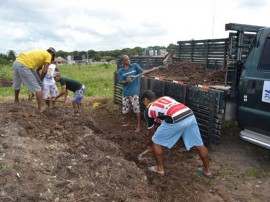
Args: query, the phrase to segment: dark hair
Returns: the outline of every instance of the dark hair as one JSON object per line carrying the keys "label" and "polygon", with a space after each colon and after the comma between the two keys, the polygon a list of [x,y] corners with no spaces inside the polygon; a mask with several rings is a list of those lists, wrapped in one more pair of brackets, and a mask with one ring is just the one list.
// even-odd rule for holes
{"label": "dark hair", "polygon": [[52,56],[51,62],[54,61],[55,57],[55,55],[56,53],[54,48],[50,48],[46,50],[48,51],[46,52],[48,52],[53,55]]}
{"label": "dark hair", "polygon": [[54,54],[55,55],[56,54],[56,50],[52,47],[51,47],[47,49],[47,51]]}
{"label": "dark hair", "polygon": [[151,101],[153,101],[157,98],[156,97],[155,93],[151,90],[147,90],[143,92],[142,96],[141,96],[144,101],[144,98],[146,98]]}

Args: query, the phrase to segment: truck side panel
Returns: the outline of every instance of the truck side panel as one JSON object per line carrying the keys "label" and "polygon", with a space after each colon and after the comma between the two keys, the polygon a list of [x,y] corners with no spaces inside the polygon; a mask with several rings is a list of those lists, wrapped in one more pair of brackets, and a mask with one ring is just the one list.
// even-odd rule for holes
{"label": "truck side panel", "polygon": [[270,118],[270,39],[268,36],[270,33],[270,29],[266,29],[262,32],[259,32],[257,36],[256,41],[252,50],[244,66],[240,80],[239,88],[238,111],[238,121],[241,127],[255,132],[270,136],[270,126],[269,122]]}

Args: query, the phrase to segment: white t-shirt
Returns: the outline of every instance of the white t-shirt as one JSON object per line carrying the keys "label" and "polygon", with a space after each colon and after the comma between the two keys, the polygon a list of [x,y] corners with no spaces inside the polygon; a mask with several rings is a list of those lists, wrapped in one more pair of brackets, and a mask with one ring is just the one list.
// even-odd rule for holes
{"label": "white t-shirt", "polygon": [[55,79],[54,81],[53,75],[55,71],[56,65],[54,64],[50,64],[48,67],[47,73],[44,78],[43,81],[44,85],[51,85],[55,84]]}

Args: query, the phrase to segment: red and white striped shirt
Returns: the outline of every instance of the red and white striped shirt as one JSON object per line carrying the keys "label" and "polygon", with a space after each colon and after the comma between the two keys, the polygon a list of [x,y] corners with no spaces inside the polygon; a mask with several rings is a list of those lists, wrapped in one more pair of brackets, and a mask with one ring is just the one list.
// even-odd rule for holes
{"label": "red and white striped shirt", "polygon": [[153,125],[152,121],[156,118],[163,120],[164,120],[168,123],[176,123],[180,121],[193,114],[192,110],[183,104],[178,102],[172,98],[167,96],[165,96],[158,99],[151,103],[150,107],[146,109],[145,114],[144,114],[148,124],[148,127],[151,127]]}

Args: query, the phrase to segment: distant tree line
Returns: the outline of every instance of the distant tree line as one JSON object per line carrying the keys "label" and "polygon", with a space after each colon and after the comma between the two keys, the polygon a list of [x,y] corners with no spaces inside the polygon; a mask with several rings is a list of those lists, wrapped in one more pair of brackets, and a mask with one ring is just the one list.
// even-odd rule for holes
{"label": "distant tree line", "polygon": [[[119,50],[120,49],[115,50],[105,51],[97,51],[93,50],[83,51],[78,51],[68,52],[61,50],[58,51],[56,57],[61,57],[66,59],[69,55],[76,56],[84,56],[88,58],[89,59],[93,59],[97,61],[98,61],[102,60],[100,59],[106,57],[107,60],[115,59],[119,57],[124,54],[126,54],[130,56],[130,57],[135,56],[142,56],[145,52],[146,49],[158,50],[162,49],[166,49],[168,53],[169,52],[173,52],[176,48],[176,44],[170,44],[167,48],[163,46],[151,46],[147,48],[136,47],[134,48],[126,48]],[[0,53],[0,64],[8,64],[12,62],[16,59],[16,54],[14,50],[10,50],[5,54]]]}
{"label": "distant tree line", "polygon": [[57,57],[68,58],[66,57],[70,55],[77,56],[84,56],[88,58],[89,59],[93,59],[97,61],[98,61],[102,58],[107,57],[105,58],[109,60],[111,59],[115,59],[124,54],[126,54],[130,56],[130,57],[135,56],[141,56],[145,53],[146,49],[158,50],[162,49],[166,49],[168,53],[169,52],[173,52],[176,48],[176,45],[174,44],[170,44],[167,48],[163,46],[151,46],[147,48],[136,47],[134,48],[125,48],[120,50],[120,49],[115,50],[103,51],[87,50],[89,51],[79,51],[67,52],[60,50],[57,53]]}
{"label": "distant tree line", "polygon": [[0,54],[0,64],[8,64],[15,60],[16,58],[16,54],[14,50],[9,50],[6,55],[1,53]]}

